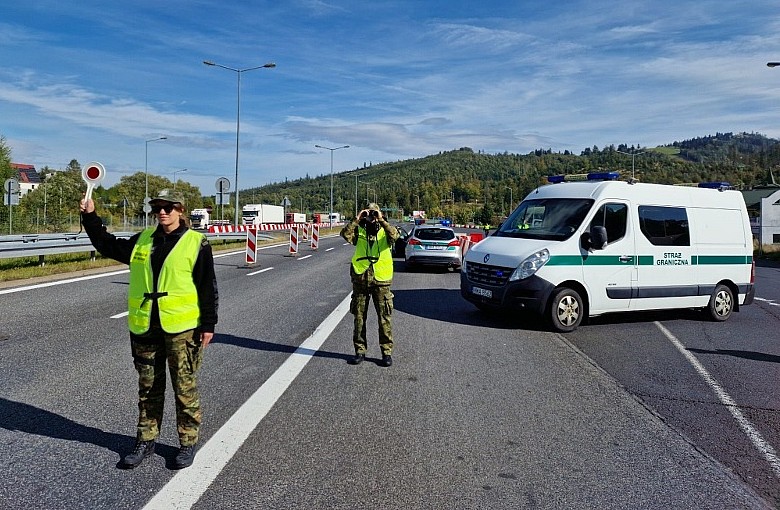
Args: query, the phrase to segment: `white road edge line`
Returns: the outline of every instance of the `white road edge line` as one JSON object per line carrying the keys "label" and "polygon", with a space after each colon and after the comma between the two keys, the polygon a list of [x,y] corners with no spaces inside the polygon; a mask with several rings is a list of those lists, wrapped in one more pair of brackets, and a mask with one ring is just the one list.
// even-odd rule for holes
{"label": "white road edge line", "polygon": [[299,258],[296,259],[299,260],[304,260],[309,258],[313,256],[311,255],[307,255]]}
{"label": "white road edge line", "polygon": [[269,267],[260,270],[248,273],[247,274],[246,276],[250,276],[258,274],[274,269],[273,267]]}
{"label": "white road edge line", "polygon": [[112,319],[117,319],[122,318],[129,315],[129,311],[125,311],[114,315],[109,317]]}
{"label": "white road edge line", "polygon": [[297,349],[206,443],[200,449],[192,466],[176,473],[173,477],[145,506],[144,510],[189,509],[196,503],[249,436],[304,368],[349,310],[350,293]]}
{"label": "white road edge line", "polygon": [[741,412],[733,398],[729,395],[691,352],[687,350],[681,342],[667,329],[655,320],[655,324],[677,349],[691,364],[717,396],[720,401],[730,412],[742,430],[770,465],[776,477],[780,480],[780,459],[770,444],[764,439],[760,433]]}
{"label": "white road edge line", "polygon": [[325,250],[326,252],[334,250],[336,248],[331,248],[333,247],[329,248],[328,248]]}
{"label": "white road edge line", "polygon": [[60,280],[38,284],[20,287],[5,289],[0,290],[0,295],[43,288],[70,283],[89,280],[99,278],[113,276],[121,274],[128,273],[130,269],[126,269],[118,271],[111,272]]}

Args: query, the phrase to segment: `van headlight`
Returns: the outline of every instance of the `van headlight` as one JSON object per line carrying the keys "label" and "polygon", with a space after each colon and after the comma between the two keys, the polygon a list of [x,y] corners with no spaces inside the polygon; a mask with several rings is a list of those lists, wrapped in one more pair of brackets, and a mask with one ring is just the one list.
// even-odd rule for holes
{"label": "van headlight", "polygon": [[548,249],[543,249],[534,253],[521,262],[513,272],[508,281],[514,281],[528,278],[534,274],[549,261],[550,256]]}

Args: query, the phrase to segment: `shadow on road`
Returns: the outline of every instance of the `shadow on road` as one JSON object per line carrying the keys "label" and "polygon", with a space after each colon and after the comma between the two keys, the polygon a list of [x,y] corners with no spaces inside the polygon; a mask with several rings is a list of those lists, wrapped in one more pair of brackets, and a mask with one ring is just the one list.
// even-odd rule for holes
{"label": "shadow on road", "polygon": [[[257,339],[242,337],[226,334],[215,334],[211,342],[213,344],[219,343],[243,348],[282,353],[291,354],[299,350],[297,346],[288,345]],[[300,349],[299,353],[305,355],[316,357],[337,359],[346,361],[352,357],[352,354],[332,352],[328,351],[316,351],[309,349]]]}
{"label": "shadow on road", "polygon": [[451,323],[498,329],[521,329],[539,331],[546,331],[545,325],[541,317],[514,311],[488,312],[480,311],[460,296],[460,289],[428,289],[394,290],[394,308],[399,311],[419,317]]}
{"label": "shadow on road", "polygon": [[707,354],[724,355],[747,359],[756,361],[760,361],[774,363],[780,363],[780,356],[753,351],[733,350],[719,349],[711,350],[695,348],[687,348],[688,351],[701,354]]}
{"label": "shadow on road", "polygon": [[[115,453],[120,457],[130,452],[135,444],[135,437],[126,435],[107,432],[97,428],[84,425],[52,412],[41,409],[25,403],[0,398],[0,428],[15,432],[19,432],[57,439],[92,444],[111,451]],[[156,453],[166,458],[172,458],[178,452],[178,448],[157,443]]]}

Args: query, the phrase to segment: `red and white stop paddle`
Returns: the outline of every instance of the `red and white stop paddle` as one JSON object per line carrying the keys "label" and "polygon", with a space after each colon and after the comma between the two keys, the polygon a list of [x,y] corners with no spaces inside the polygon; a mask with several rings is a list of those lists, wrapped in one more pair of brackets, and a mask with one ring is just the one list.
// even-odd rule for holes
{"label": "red and white stop paddle", "polygon": [[91,199],[92,192],[95,186],[99,184],[104,178],[106,171],[104,166],[98,162],[92,162],[82,168],[82,179],[87,183],[87,188],[85,196],[85,200],[87,201]]}

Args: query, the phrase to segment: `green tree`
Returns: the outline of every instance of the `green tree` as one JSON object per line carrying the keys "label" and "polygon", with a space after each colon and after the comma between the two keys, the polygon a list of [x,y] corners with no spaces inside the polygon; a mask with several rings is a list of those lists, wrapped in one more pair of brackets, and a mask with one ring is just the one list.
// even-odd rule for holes
{"label": "green tree", "polygon": [[11,169],[11,149],[3,135],[0,135],[0,177],[4,181],[10,177],[14,177],[15,172]]}

